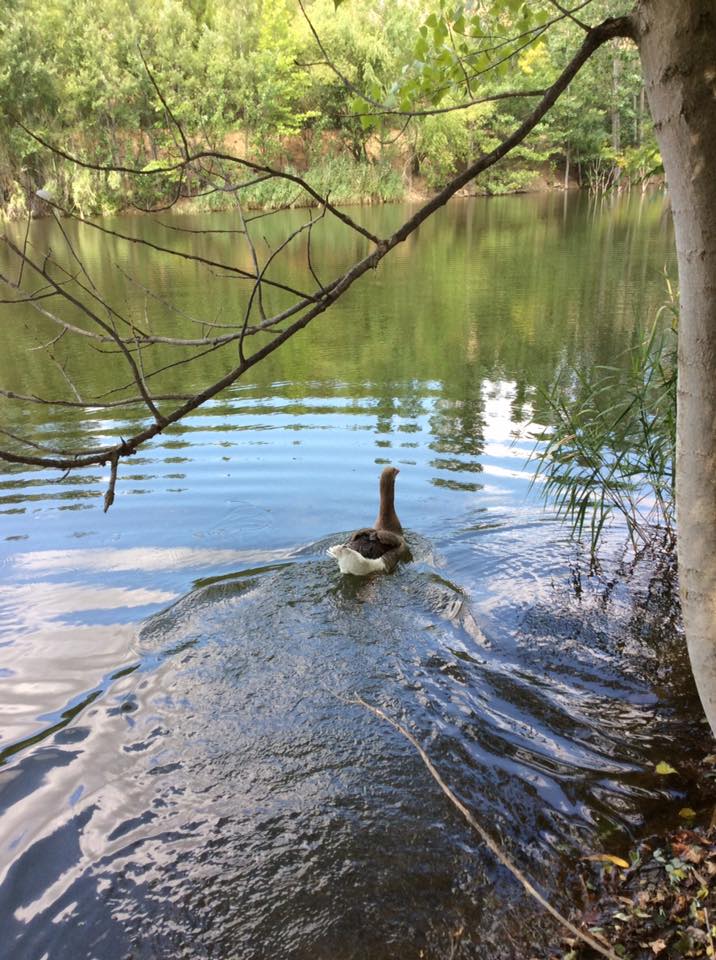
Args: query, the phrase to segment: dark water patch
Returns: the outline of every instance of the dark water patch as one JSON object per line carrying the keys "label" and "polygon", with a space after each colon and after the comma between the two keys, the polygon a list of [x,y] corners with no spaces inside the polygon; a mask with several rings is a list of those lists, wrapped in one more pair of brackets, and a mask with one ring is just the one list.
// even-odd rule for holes
{"label": "dark water patch", "polygon": [[[35,956],[37,924],[51,956],[70,957],[84,927],[105,929],[104,956],[170,956],[311,956],[396,958],[424,948],[449,957],[454,930],[480,931],[460,940],[464,957],[491,946],[495,958],[513,956],[511,921],[498,906],[509,900],[531,915],[520,891],[444,800],[409,745],[350,701],[357,694],[399,719],[424,743],[440,772],[494,835],[502,837],[525,869],[555,895],[555,846],[576,852],[599,835],[638,828],[644,801],[662,802],[672,796],[647,773],[655,747],[666,735],[648,688],[633,675],[605,677],[598,626],[581,623],[583,669],[570,672],[545,644],[532,646],[526,630],[518,639],[531,653],[515,661],[514,637],[472,608],[467,592],[433,564],[433,545],[411,534],[415,562],[402,564],[393,576],[342,577],[324,551],[337,536],[295,552],[289,560],[216,578],[147,621],[138,640],[141,669],[115,682],[91,737],[62,745],[67,764],[75,763],[81,743],[83,769],[99,765],[112,773],[78,798],[55,833],[28,841],[15,866],[33,879],[3,887],[17,957]],[[63,884],[48,884],[48,875],[30,867],[47,850],[64,867]],[[51,787],[35,778],[27,783],[36,804]],[[61,932],[50,920],[64,911]],[[522,622],[539,622],[538,608]]]}
{"label": "dark water patch", "polygon": [[[10,750],[0,771],[0,889],[6,944],[13,958],[311,958],[523,958],[552,932],[443,799],[408,743],[348,701],[356,692],[408,725],[461,798],[552,900],[563,904],[571,863],[584,848],[613,851],[654,814],[694,803],[683,767],[702,734],[671,593],[618,563],[590,578],[575,546],[530,492],[530,420],[549,426],[540,398],[560,369],[619,362],[638,317],[646,327],[662,299],[662,268],[673,254],[670,229],[649,197],[613,198],[596,209],[571,196],[457,204],[421,227],[421,245],[400,248],[388,274],[381,271],[223,395],[120,466],[115,504],[106,515],[99,509],[110,471],[94,469],[55,485],[52,474],[7,465],[0,480],[2,644],[2,745]],[[383,463],[401,464],[397,506],[414,556],[390,577],[342,578],[324,549],[376,516],[377,476]],[[98,442],[135,432],[145,413],[141,408],[77,412],[19,411],[0,397],[5,425],[38,443],[63,448],[76,444],[87,427]],[[133,265],[194,317],[241,307],[241,290],[165,263]],[[62,391],[23,350],[40,342],[19,323],[0,348],[3,386],[25,394]],[[118,396],[124,377],[79,346],[65,357],[82,392]],[[153,379],[160,392],[187,394],[222,373],[217,353]],[[112,257],[85,237],[82,252],[94,281],[111,290]],[[349,254],[327,232],[314,251],[330,276]],[[386,236],[400,210],[362,210],[376,232]],[[142,292],[118,290],[123,310],[144,311]],[[51,246],[53,224],[33,221],[33,243]],[[661,759],[680,771],[664,781],[653,770]],[[152,364],[175,360],[174,348],[158,346]],[[135,218],[126,230],[157,229]],[[629,240],[613,224],[632,223]]]}

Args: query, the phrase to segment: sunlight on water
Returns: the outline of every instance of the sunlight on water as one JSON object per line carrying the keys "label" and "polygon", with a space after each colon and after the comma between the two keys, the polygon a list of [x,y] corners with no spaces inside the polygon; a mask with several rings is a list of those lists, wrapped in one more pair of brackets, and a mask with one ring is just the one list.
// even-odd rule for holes
{"label": "sunlight on water", "polygon": [[[457,793],[557,903],[580,851],[618,845],[655,808],[684,805],[683,794],[653,777],[653,764],[692,743],[697,713],[677,632],[662,633],[659,604],[638,574],[621,581],[610,570],[589,580],[583,554],[540,502],[529,459],[546,413],[540,394],[564,365],[592,365],[620,355],[639,316],[661,302],[660,274],[672,245],[657,197],[593,209],[571,198],[568,231],[561,197],[458,204],[426,227],[425,245],[402,249],[394,263],[234,389],[154,440],[120,467],[116,502],[106,516],[100,511],[109,470],[86,468],[63,478],[9,467],[0,478],[0,694],[4,714],[0,727],[0,909],[13,958],[287,957],[450,957],[455,929],[464,929],[460,956],[510,957],[510,938],[548,939],[532,906],[440,795],[410,747],[349,701],[357,693],[408,724]],[[376,516],[378,474],[385,462],[398,466],[397,507],[413,556],[390,577],[342,578],[326,548]],[[157,278],[192,311],[210,294],[193,272]],[[139,412],[86,414],[95,437],[117,437],[136,427]],[[44,420],[35,413],[36,442],[61,444],[79,425],[75,419]],[[35,373],[15,358],[4,371],[30,392]],[[87,261],[99,273],[101,253],[88,246]],[[657,667],[673,657],[668,685]],[[398,210],[375,210],[376,220],[398,216]]]}

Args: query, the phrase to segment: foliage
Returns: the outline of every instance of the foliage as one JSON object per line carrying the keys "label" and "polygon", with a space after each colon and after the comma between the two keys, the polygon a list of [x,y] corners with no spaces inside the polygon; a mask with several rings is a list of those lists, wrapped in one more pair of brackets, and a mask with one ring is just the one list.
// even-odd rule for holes
{"label": "foliage", "polygon": [[[708,958],[714,955],[712,918],[716,904],[716,844],[713,828],[706,829],[698,824],[687,823],[667,833],[652,836],[630,852],[630,870],[601,869],[597,874],[593,868],[581,871],[583,888],[589,892],[581,920],[592,928],[597,927],[618,956],[634,958],[675,957]],[[713,801],[713,756],[707,756],[699,769],[689,771],[689,787],[702,802]],[[576,950],[561,955],[566,959],[577,956]],[[681,810],[680,817],[687,813],[694,814],[694,810]]]}
{"label": "foliage", "polygon": [[[585,527],[589,530],[592,553],[596,552],[608,518],[616,514],[623,516],[634,545],[652,545],[658,537],[672,547],[675,509],[674,474],[676,424],[676,356],[677,306],[673,290],[669,286],[669,299],[659,312],[648,335],[642,335],[626,355],[626,367],[597,366],[593,371],[573,372],[569,387],[559,378],[546,398],[554,426],[541,438],[547,442],[534,453],[537,461],[536,479],[542,478],[544,499],[553,500],[560,515],[571,522],[574,534],[582,537]],[[672,323],[665,325],[662,314],[669,314]]]}
{"label": "foliage", "polygon": [[[473,106],[467,110],[426,117],[412,135],[411,144],[419,171],[423,174],[429,187],[437,189],[443,186],[457,173],[467,166],[472,157],[492,150],[515,122],[512,116],[499,112],[495,102]],[[510,156],[509,162],[490,169],[476,184],[481,193],[499,194],[521,190],[534,180],[536,171],[548,158],[548,152],[522,146],[515,149]]]}
{"label": "foliage", "polygon": [[[461,110],[406,121],[385,111],[451,107],[515,89],[540,89],[550,84],[580,40],[580,29],[545,0],[530,3],[506,0],[471,7],[416,3],[411,0],[345,2],[314,0],[306,8],[323,50],[295,0],[162,0],[154,5],[128,0],[7,0],[0,12],[0,208],[17,215],[33,191],[51,183],[68,204],[90,214],[111,211],[126,203],[129,185],[112,183],[102,174],[57,169],[56,162],[13,121],[16,116],[37,134],[98,162],[144,167],[174,148],[176,133],[156,92],[154,81],[191,138],[219,147],[239,135],[260,160],[282,160],[317,177],[322,158],[341,177],[349,167],[335,162],[342,155],[366,165],[359,178],[369,192],[362,196],[341,187],[339,192],[354,199],[397,195],[394,169],[418,170],[432,189],[439,186],[520,122],[531,108],[530,98],[501,100]],[[492,194],[525,187],[545,161],[569,162],[582,181],[615,182],[617,169],[635,181],[658,169],[659,162],[648,126],[634,50],[614,45],[594,57],[509,168],[491,174],[478,188]],[[145,206],[167,200],[167,183],[145,183],[133,201]],[[374,148],[376,142],[397,141],[392,168]],[[615,3],[593,0],[590,17],[617,12]],[[321,154],[304,148],[327,141],[332,149]],[[387,186],[375,188],[377,171],[388,174]],[[621,135],[616,150],[610,130],[615,122]],[[302,141],[302,150],[288,149],[293,137]]]}
{"label": "foliage", "polygon": [[[389,165],[382,163],[371,164],[361,163],[346,155],[321,157],[302,174],[305,180],[322,195],[330,194],[331,202],[350,203],[375,200],[385,202],[400,200],[403,188],[400,177]],[[306,202],[306,195],[289,181],[273,179],[257,183],[243,193],[248,207],[278,208],[294,206]],[[289,167],[287,172],[297,172]]]}

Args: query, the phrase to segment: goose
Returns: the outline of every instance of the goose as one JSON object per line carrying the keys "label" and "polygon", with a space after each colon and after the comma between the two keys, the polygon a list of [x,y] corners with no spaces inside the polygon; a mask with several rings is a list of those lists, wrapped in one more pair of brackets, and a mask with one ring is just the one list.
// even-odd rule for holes
{"label": "goose", "polygon": [[382,472],[380,478],[380,503],[378,515],[373,528],[358,529],[346,543],[332,546],[327,550],[328,554],[338,561],[341,573],[348,573],[360,576],[378,572],[391,572],[401,557],[407,554],[407,547],[402,534],[402,528],[394,508],[394,496],[395,480],[400,470],[394,467],[386,467]]}

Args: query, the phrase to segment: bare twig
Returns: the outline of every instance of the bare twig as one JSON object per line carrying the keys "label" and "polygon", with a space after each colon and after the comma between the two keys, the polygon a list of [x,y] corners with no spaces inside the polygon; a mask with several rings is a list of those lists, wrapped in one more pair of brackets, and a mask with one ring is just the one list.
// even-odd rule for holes
{"label": "bare twig", "polygon": [[429,773],[449,800],[463,816],[500,863],[504,866],[521,885],[525,892],[534,899],[556,920],[573,935],[610,960],[618,960],[617,955],[608,944],[604,945],[587,932],[579,929],[553,906],[534,886],[508,855],[482,826],[446,783],[418,741],[403,725],[380,709],[355,696],[347,702],[361,707],[392,726],[396,730],[409,742],[419,755]]}
{"label": "bare twig", "polygon": [[572,11],[565,8],[556,0],[548,0],[558,11],[571,20],[585,32],[588,32],[592,28],[576,17]]}
{"label": "bare twig", "polygon": [[[308,230],[309,238],[314,225],[325,216],[325,208],[317,218],[309,218],[308,222],[301,225],[284,239],[280,245],[270,254],[260,272],[246,308],[243,325],[239,342],[239,352],[242,359],[244,359],[243,350],[243,343],[247,330],[254,294],[261,289],[261,283],[263,276],[273,261],[292,241],[296,237],[301,234],[304,230]],[[261,327],[265,330],[268,323],[267,319],[264,314]],[[272,323],[277,322],[272,318]]]}
{"label": "bare twig", "polygon": [[31,447],[37,450],[54,455],[64,456],[68,455],[67,452],[61,449],[54,448],[32,441],[28,438],[16,434],[3,428],[0,428],[0,434],[1,434],[17,442]]}
{"label": "bare twig", "polygon": [[48,355],[59,371],[65,381],[74,395],[78,403],[82,403],[83,401],[81,396],[73,381],[67,373],[65,365],[60,363],[50,350],[48,350]]}
{"label": "bare twig", "polygon": [[[79,409],[105,409],[140,405],[144,402],[142,397],[136,396],[114,401],[104,401],[100,398],[92,398],[80,402],[57,398],[45,398],[35,395],[25,395],[0,388],[0,396],[8,399],[48,406]],[[174,393],[175,394],[161,394],[155,395],[154,399],[158,401],[187,401],[194,395]],[[65,454],[69,457],[73,454]]]}
{"label": "bare twig", "polygon": [[201,236],[218,234],[221,235],[240,235],[244,233],[244,229],[222,229],[200,228],[202,229],[182,227],[174,224],[170,224],[156,218],[153,221],[165,229],[185,233],[201,235]]}
{"label": "bare twig", "polygon": [[171,109],[154,77],[154,76],[147,63],[140,45],[137,45],[138,52],[150,81],[168,116],[178,131],[182,141],[185,160],[189,158],[190,152],[188,141],[181,124],[179,122]]}
{"label": "bare twig", "polygon": [[119,454],[115,452],[110,458],[111,470],[109,484],[106,493],[105,491],[103,512],[106,513],[109,508],[114,502],[117,477],[117,471],[119,459]]}
{"label": "bare twig", "polygon": [[[32,220],[31,211],[31,196],[28,191],[27,206],[27,217],[24,237],[23,242],[23,253],[26,252]],[[21,259],[18,274],[17,280],[15,284],[16,288],[20,288],[22,284],[23,273],[24,269],[24,259]]]}
{"label": "bare twig", "polygon": [[[83,313],[103,330],[117,345],[123,354],[131,370],[142,397],[158,424],[164,425],[164,418],[155,405],[145,386],[141,373],[134,361],[131,354],[122,340],[110,326],[88,307],[65,289],[59,286],[48,273],[45,263],[41,268],[25,255],[25,262],[46,279],[60,295]],[[22,252],[6,235],[4,239],[9,248],[18,255],[22,256]]]}
{"label": "bare twig", "polygon": [[[141,237],[134,236],[116,231],[71,212],[53,201],[45,200],[50,206],[60,211],[67,216],[106,235],[115,237],[129,243],[139,245],[177,258],[195,262],[234,274],[245,280],[255,281],[256,275],[250,272],[226,263],[160,245]],[[280,282],[266,280],[267,285],[273,286],[293,295],[305,298],[310,298],[310,294]]]}

